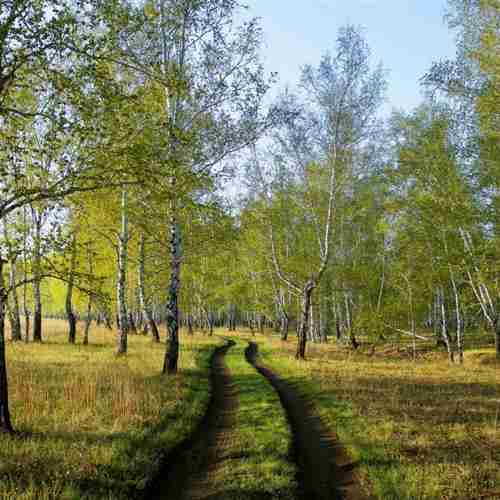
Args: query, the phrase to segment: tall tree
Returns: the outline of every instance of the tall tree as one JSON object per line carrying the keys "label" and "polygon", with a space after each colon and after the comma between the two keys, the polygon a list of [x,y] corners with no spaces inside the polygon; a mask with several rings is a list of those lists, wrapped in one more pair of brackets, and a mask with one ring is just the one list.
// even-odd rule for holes
{"label": "tall tree", "polygon": [[[325,54],[317,68],[308,65],[303,69],[301,85],[304,92],[307,111],[300,112],[286,124],[277,136],[278,152],[273,153],[276,159],[274,173],[275,185],[286,169],[292,186],[293,204],[300,209],[297,213],[302,222],[309,226],[311,238],[309,246],[314,245],[314,264],[309,263],[308,269],[299,281],[283,265],[283,242],[278,240],[272,217],[268,221],[272,260],[277,277],[302,297],[296,357],[304,360],[310,322],[311,298],[313,291],[319,286],[331,258],[332,233],[338,197],[356,153],[373,132],[376,125],[376,113],[382,101],[385,89],[384,73],[381,67],[372,71],[370,67],[370,51],[360,31],[352,26],[347,26],[339,31],[335,55]],[[290,109],[297,108],[298,100],[288,93],[284,98],[283,107]],[[261,180],[267,176],[260,174]]]}
{"label": "tall tree", "polygon": [[[258,60],[261,31],[255,19],[236,27],[235,19],[240,7],[236,0],[160,0],[143,4],[138,16],[139,28],[123,52],[128,63],[141,70],[146,77],[157,82],[163,91],[165,145],[159,151],[165,173],[163,185],[169,211],[170,279],[168,288],[167,319],[167,344],[163,369],[164,373],[176,373],[179,351],[179,297],[181,274],[181,235],[180,212],[192,193],[202,185],[211,185],[221,169],[224,159],[247,145],[261,133],[269,119],[261,112],[262,98],[268,87]],[[145,51],[144,39],[155,49]]]}
{"label": "tall tree", "polygon": [[[105,49],[111,39],[109,29],[104,29],[111,3],[107,3],[105,8],[92,0],[75,3],[71,0],[4,0],[0,4],[0,119],[2,127],[0,134],[0,154],[2,199],[0,203],[0,221],[20,208],[62,198],[77,191],[93,190],[111,184],[120,182],[120,173],[104,165],[96,153],[98,144],[102,146],[104,136],[96,135],[89,141],[89,129],[95,130],[98,121],[85,120],[84,115],[95,114],[96,108],[89,106],[88,89],[92,86],[87,84],[95,75],[95,59],[104,57]],[[12,429],[8,415],[8,399],[4,336],[5,297],[2,292],[0,319],[0,429],[8,431]],[[41,339],[40,310],[37,306],[34,324],[34,339]],[[79,148],[85,142],[87,149]],[[0,283],[5,278],[0,273]],[[32,140],[38,136],[40,141]]]}

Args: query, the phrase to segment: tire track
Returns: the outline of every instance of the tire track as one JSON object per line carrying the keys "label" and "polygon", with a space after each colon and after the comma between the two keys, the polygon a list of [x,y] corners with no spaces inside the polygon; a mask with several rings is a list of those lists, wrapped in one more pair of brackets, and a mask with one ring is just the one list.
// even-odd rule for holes
{"label": "tire track", "polygon": [[245,353],[248,362],[252,364],[263,376],[267,378],[278,393],[292,429],[294,458],[298,467],[298,480],[301,498],[305,500],[366,500],[366,496],[362,494],[356,475],[356,466],[338,440],[335,434],[327,430],[319,417],[314,412],[312,403],[299,394],[291,385],[278,377],[274,372],[257,361],[258,345],[250,341]]}
{"label": "tire track", "polygon": [[151,484],[145,497],[150,500],[185,500],[209,498],[211,496],[209,475],[216,467],[232,428],[233,416],[238,404],[235,389],[232,383],[230,373],[224,363],[224,358],[227,352],[235,343],[231,340],[226,340],[226,344],[216,349],[213,355],[211,363],[211,397],[205,415],[195,431],[190,437],[172,450],[166,459],[164,464],[156,478]]}

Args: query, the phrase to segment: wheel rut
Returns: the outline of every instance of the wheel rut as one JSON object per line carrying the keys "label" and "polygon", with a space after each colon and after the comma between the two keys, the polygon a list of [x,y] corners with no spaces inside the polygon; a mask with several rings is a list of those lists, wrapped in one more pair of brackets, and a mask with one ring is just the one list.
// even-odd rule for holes
{"label": "wheel rut", "polygon": [[291,427],[293,436],[293,452],[295,461],[298,467],[298,480],[301,500],[367,500],[366,496],[362,494],[356,474],[356,467],[334,433],[327,430],[318,415],[314,412],[312,403],[298,393],[292,385],[282,380],[269,368],[259,363],[257,359],[258,347],[254,342],[250,342],[246,352],[247,361],[253,365],[263,376],[267,378],[278,393]]}
{"label": "wheel rut", "polygon": [[231,375],[224,362],[224,358],[227,352],[235,343],[228,339],[225,345],[216,349],[213,355],[211,363],[211,398],[205,415],[193,434],[170,452],[158,475],[151,485],[145,497],[150,500],[197,500],[214,498],[210,485],[210,476],[217,467],[219,462],[224,459],[224,451],[233,426],[234,414],[238,405],[236,391],[231,379]]}

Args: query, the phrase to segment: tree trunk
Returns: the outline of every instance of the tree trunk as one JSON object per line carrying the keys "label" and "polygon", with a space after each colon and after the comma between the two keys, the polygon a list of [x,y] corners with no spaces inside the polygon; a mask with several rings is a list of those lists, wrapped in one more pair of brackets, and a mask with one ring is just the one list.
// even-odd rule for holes
{"label": "tree trunk", "polygon": [[289,318],[286,312],[285,311],[281,311],[281,317],[280,332],[281,340],[283,341],[287,341],[289,328]]}
{"label": "tree trunk", "polygon": [[13,249],[6,221],[4,221],[4,240],[8,250],[10,267],[9,265],[9,276],[10,302],[7,296],[5,307],[8,309],[8,313],[11,330],[11,340],[15,342],[22,340],[21,326],[19,308],[19,303],[16,285],[16,262],[17,256]]}
{"label": "tree trunk", "polygon": [[29,342],[30,324],[30,314],[28,309],[27,308],[24,310],[25,324],[25,335],[24,339],[27,344]]}
{"label": "tree trunk", "polygon": [[108,330],[112,331],[113,327],[112,325],[111,316],[109,312],[108,312],[104,314],[104,321],[105,325]]}
{"label": "tree trunk", "polygon": [[228,319],[228,330],[231,331],[235,331],[236,329],[236,308],[233,303],[232,305],[231,303],[229,310]]}
{"label": "tree trunk", "polygon": [[9,409],[7,372],[5,346],[5,310],[7,298],[3,277],[3,266],[4,262],[0,257],[0,431],[7,432],[13,432],[13,428],[11,422]]}
{"label": "tree trunk", "polygon": [[412,343],[413,361],[416,361],[417,351],[416,340],[416,328],[414,311],[413,296],[413,291],[411,285],[410,279],[407,275],[403,274],[402,276],[406,282],[408,290],[408,304],[409,306],[408,315],[410,331],[412,336]]}
{"label": "tree trunk", "polygon": [[72,302],[76,264],[76,237],[77,236],[73,235],[71,245],[71,257],[69,275],[65,305],[66,313],[69,328],[68,339],[69,344],[75,344],[76,340],[76,319],[73,311]]}
{"label": "tree trunk", "polygon": [[170,224],[171,240],[171,274],[168,295],[169,296],[166,314],[167,338],[165,355],[163,369],[163,374],[175,374],[177,370],[179,350],[179,340],[178,336],[179,330],[179,319],[178,298],[180,283],[181,257],[181,241],[180,228],[175,211],[175,207],[172,207],[173,211]]}
{"label": "tree trunk", "polygon": [[89,337],[89,333],[92,317],[91,312],[92,314],[92,297],[89,293],[87,307],[87,312],[85,320],[84,334],[83,339],[83,345],[88,345]]}
{"label": "tree trunk", "polygon": [[209,330],[209,336],[211,336],[213,335],[214,325],[214,321],[213,314],[211,311],[207,313],[207,319]]}
{"label": "tree trunk", "polygon": [[344,294],[345,312],[346,328],[349,332],[349,336],[352,329],[351,318],[350,303],[348,293]]}
{"label": "tree trunk", "polygon": [[[39,299],[35,299],[35,306],[33,324],[33,342],[42,342],[42,318],[41,303]],[[35,292],[35,296],[40,295],[40,293]],[[39,288],[38,284],[36,288]]]}
{"label": "tree trunk", "polygon": [[315,282],[309,281],[305,286],[302,292],[301,311],[301,316],[300,325],[298,333],[298,337],[296,355],[296,359],[304,360],[305,358],[309,322],[309,318],[312,293],[315,287]]}
{"label": "tree trunk", "polygon": [[152,315],[149,321],[148,319],[148,323],[151,330],[152,338],[153,342],[158,343],[160,342],[160,337],[158,328],[156,323]]}
{"label": "tree trunk", "polygon": [[454,354],[448,332],[446,313],[444,298],[444,292],[442,288],[439,290],[440,296],[440,301],[441,323],[441,332],[448,354],[449,360],[452,364],[454,361]]}
{"label": "tree trunk", "polygon": [[454,277],[452,276],[451,281],[454,294],[455,302],[456,324],[456,342],[458,358],[458,363],[463,364],[463,343],[462,320],[460,310],[460,301],[458,291]]}
{"label": "tree trunk", "polygon": [[259,333],[264,334],[264,328],[265,322],[264,324],[265,319],[264,315],[259,313],[257,316],[257,325],[259,332]]}
{"label": "tree trunk", "polygon": [[22,332],[20,316],[19,300],[18,299],[17,290],[15,286],[16,282],[16,265],[15,260],[11,260],[10,264],[9,277],[9,285],[11,292],[11,299],[9,307],[9,317],[11,329],[11,337],[12,341],[22,341]]}
{"label": "tree trunk", "polygon": [[494,331],[495,341],[495,347],[496,357],[499,361],[500,359],[500,313],[496,319]]}
{"label": "tree trunk", "polygon": [[33,342],[42,342],[42,314],[41,291],[41,216],[35,216],[34,219],[35,224],[34,247],[34,279],[33,283],[34,305],[33,332]]}
{"label": "tree trunk", "polygon": [[345,309],[345,313],[346,327],[349,337],[349,341],[353,349],[356,350],[360,345],[356,338],[352,321],[351,300],[348,293],[344,294]]}
{"label": "tree trunk", "polygon": [[334,295],[333,309],[334,313],[335,329],[336,339],[339,343],[342,338],[342,308],[341,304],[337,301],[337,297],[338,296]]}
{"label": "tree trunk", "polygon": [[27,344],[29,342],[30,322],[30,315],[29,310],[27,306],[28,282],[28,270],[27,239],[27,220],[26,205],[23,209],[23,223],[24,227],[23,234],[23,278],[24,282],[23,287],[23,310],[25,321],[25,335],[24,339]]}
{"label": "tree trunk", "polygon": [[117,317],[119,325],[117,348],[117,355],[122,355],[127,352],[128,334],[128,320],[126,298],[127,275],[128,255],[128,242],[129,238],[128,231],[128,195],[125,189],[122,193],[121,212],[121,231],[118,240],[118,275],[117,286],[118,312]]}
{"label": "tree trunk", "polygon": [[193,319],[191,314],[190,313],[187,317],[187,321],[188,333],[189,335],[193,335],[194,334],[193,329]]}
{"label": "tree trunk", "polygon": [[132,334],[137,335],[137,328],[135,323],[134,316],[132,312],[129,312],[128,314],[129,328],[129,333]]}
{"label": "tree trunk", "polygon": [[[319,339],[320,343],[328,343],[328,335],[331,324],[331,311],[329,306],[328,301],[324,296],[320,296],[319,301],[320,301],[319,318]],[[326,292],[326,297],[330,297],[330,287],[327,285],[325,292]]]}
{"label": "tree trunk", "polygon": [[145,262],[146,258],[145,251],[145,238],[143,234],[141,234],[139,249],[139,298],[140,304],[144,315],[151,330],[153,342],[160,342],[160,338],[158,329],[152,313],[151,307],[146,299],[145,286]]}
{"label": "tree trunk", "polygon": [[309,304],[310,309],[309,318],[310,323],[309,330],[309,340],[316,342],[316,325],[312,296],[311,294],[310,305]]}

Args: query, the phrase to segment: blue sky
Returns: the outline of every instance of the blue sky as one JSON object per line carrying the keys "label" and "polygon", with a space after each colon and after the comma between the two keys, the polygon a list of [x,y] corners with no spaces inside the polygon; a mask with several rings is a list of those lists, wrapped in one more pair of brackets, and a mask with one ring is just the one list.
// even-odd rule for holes
{"label": "blue sky", "polygon": [[419,81],[433,61],[453,57],[455,52],[454,35],[447,27],[443,19],[447,0],[245,0],[250,15],[260,17],[265,36],[265,45],[261,54],[267,71],[278,71],[281,86],[288,84],[292,86],[298,82],[301,66],[308,63],[317,64],[325,51],[333,48],[338,28],[348,23],[362,26],[371,49],[374,62],[382,61],[389,74],[388,102],[383,109],[388,113],[393,107],[410,109],[421,103],[421,92]]}

